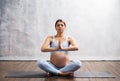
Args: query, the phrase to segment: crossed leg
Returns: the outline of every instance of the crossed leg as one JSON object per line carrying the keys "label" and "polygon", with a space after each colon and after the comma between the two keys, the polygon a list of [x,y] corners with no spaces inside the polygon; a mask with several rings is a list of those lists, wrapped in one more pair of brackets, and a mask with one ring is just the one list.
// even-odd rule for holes
{"label": "crossed leg", "polygon": [[79,69],[81,65],[80,61],[72,61],[68,64],[65,66],[61,68],[57,67],[50,62],[49,62],[45,60],[38,60],[38,62],[37,63],[40,68],[45,71],[49,73],[49,74],[52,73],[52,74],[65,76],[68,75],[72,75],[74,71],[78,70]]}

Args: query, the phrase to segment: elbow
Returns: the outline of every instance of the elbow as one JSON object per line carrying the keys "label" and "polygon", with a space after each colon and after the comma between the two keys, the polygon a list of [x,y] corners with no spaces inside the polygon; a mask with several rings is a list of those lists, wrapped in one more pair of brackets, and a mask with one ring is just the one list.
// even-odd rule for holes
{"label": "elbow", "polygon": [[41,48],[41,52],[45,52],[45,49]]}
{"label": "elbow", "polygon": [[79,48],[76,48],[76,50],[79,50]]}
{"label": "elbow", "polygon": [[78,48],[77,46],[75,49],[76,51],[80,49]]}

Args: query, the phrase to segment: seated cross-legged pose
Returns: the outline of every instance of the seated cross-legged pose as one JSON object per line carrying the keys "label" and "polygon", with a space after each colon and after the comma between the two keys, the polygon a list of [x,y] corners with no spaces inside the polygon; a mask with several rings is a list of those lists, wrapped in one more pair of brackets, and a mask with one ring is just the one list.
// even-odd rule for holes
{"label": "seated cross-legged pose", "polygon": [[73,51],[78,50],[78,48],[75,42],[72,38],[73,37],[69,37],[64,35],[64,31],[66,28],[66,24],[63,20],[59,19],[58,19],[55,24],[55,28],[57,32],[57,34],[53,36],[48,36],[44,42],[41,48],[41,51],[44,52],[49,52],[51,53],[50,57],[50,61],[42,60],[38,60],[37,63],[40,68],[45,71],[50,75],[50,74],[57,75],[65,76],[68,75],[73,75],[74,71],[78,70],[81,66],[80,60],[76,61],[75,60],[71,61],[70,60],[68,55],[68,51]]}

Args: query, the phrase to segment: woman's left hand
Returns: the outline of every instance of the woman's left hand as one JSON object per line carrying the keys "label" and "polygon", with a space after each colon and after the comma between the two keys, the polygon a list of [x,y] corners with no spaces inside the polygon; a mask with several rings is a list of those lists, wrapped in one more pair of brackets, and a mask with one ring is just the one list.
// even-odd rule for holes
{"label": "woman's left hand", "polygon": [[60,40],[59,39],[58,45],[59,49],[63,49],[62,45],[62,41]]}

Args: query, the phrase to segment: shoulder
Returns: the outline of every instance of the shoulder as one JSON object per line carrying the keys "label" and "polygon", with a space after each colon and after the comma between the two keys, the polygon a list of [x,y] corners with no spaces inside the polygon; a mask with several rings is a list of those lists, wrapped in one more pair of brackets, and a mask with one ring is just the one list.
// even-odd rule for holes
{"label": "shoulder", "polygon": [[47,38],[51,39],[52,38],[54,37],[52,36],[47,36]]}
{"label": "shoulder", "polygon": [[69,36],[68,35],[67,40],[70,42],[74,40],[73,37]]}
{"label": "shoulder", "polygon": [[73,37],[69,36],[68,35],[68,40],[73,40]]}
{"label": "shoulder", "polygon": [[76,42],[73,37],[69,36],[68,38],[68,42],[73,45],[76,45]]}
{"label": "shoulder", "polygon": [[47,39],[48,40],[52,40],[53,38],[53,36],[47,36],[46,40]]}

